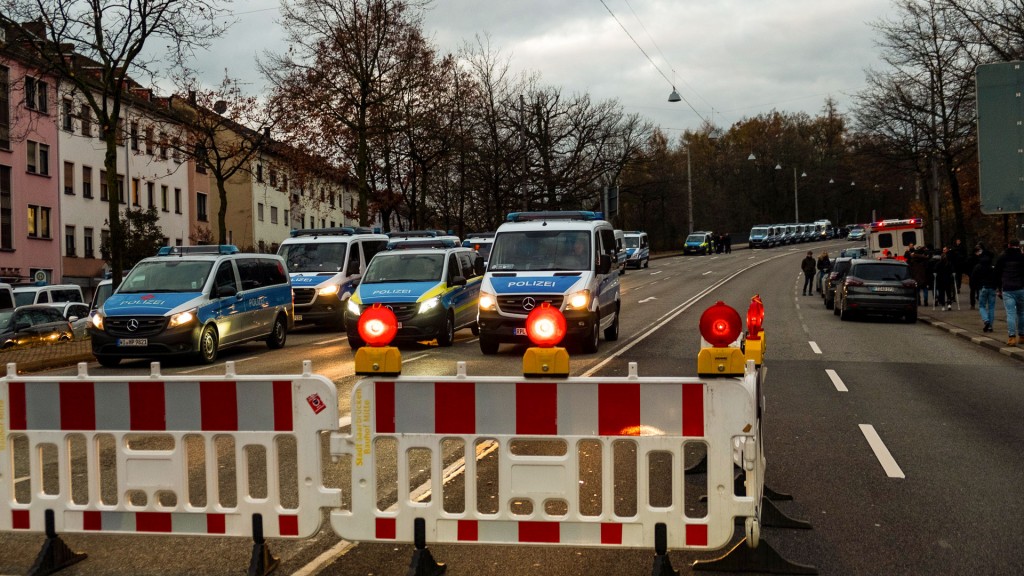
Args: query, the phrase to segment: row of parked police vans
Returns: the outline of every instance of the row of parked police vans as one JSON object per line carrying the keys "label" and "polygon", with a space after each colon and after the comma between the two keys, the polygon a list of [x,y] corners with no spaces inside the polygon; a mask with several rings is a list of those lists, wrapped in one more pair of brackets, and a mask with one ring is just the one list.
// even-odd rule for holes
{"label": "row of parked police vans", "polygon": [[271,348],[284,347],[287,334],[297,322],[331,325],[345,330],[353,350],[363,345],[356,327],[359,316],[369,307],[380,305],[392,309],[398,322],[398,342],[435,340],[440,346],[452,345],[457,330],[468,329],[478,336],[482,353],[495,354],[502,343],[526,343],[525,319],[531,310],[546,303],[566,315],[568,341],[584,352],[596,352],[602,334],[605,340],[618,339],[621,305],[618,275],[628,266],[647,267],[650,257],[647,234],[617,231],[597,212],[513,212],[494,233],[470,235],[465,240],[437,231],[385,234],[362,228],[297,229],[281,245],[276,255],[240,253],[234,246],[166,247],[156,256],[139,261],[111,294],[109,280],[97,290],[98,303],[90,318],[93,354],[103,366],[116,366],[121,359],[191,355],[206,363],[213,362],[223,347],[261,339]]}
{"label": "row of parked police vans", "polygon": [[834,239],[836,232],[830,220],[819,220],[812,223],[805,223],[757,225],[750,230],[748,248],[767,248],[798,243]]}

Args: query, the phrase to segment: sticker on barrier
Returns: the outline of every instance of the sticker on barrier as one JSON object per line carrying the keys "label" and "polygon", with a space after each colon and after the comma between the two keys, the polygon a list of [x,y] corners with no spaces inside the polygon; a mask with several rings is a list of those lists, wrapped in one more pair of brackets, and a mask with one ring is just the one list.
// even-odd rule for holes
{"label": "sticker on barrier", "polygon": [[78,377],[19,377],[11,364],[0,388],[0,531],[45,531],[45,511],[53,511],[53,527],[62,532],[151,533],[195,535],[254,536],[253,516],[260,515],[266,536],[300,538],[314,535],[321,525],[321,507],[338,507],[341,491],[324,487],[321,458],[320,432],[338,430],[337,412],[324,407],[337,406],[337,390],[330,380],[306,370],[301,376],[238,376],[229,362],[224,376],[161,376],[155,363],[150,377],[90,377],[80,363]]}
{"label": "sticker on barrier", "polygon": [[[407,377],[361,380],[352,391],[352,434],[331,436],[331,454],[352,458],[352,509],[332,512],[332,527],[347,540],[412,542],[420,537],[413,525],[419,518],[426,541],[441,543],[539,544],[653,548],[656,524],[666,525],[668,546],[709,551],[725,546],[734,535],[736,517],[758,518],[765,460],[759,454],[756,369],[751,361],[743,377],[722,379],[630,377],[622,378],[570,378],[548,381],[501,377],[467,377],[462,363],[457,376],[449,378]],[[707,472],[687,473],[686,461],[705,457]],[[745,488],[734,489],[735,465],[745,468]]]}

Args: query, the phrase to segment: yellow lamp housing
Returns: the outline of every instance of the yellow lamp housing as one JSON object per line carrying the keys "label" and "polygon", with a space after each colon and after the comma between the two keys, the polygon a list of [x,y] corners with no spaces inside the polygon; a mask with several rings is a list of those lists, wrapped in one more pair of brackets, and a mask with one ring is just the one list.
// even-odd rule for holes
{"label": "yellow lamp housing", "polygon": [[764,332],[762,331],[758,340],[746,339],[744,345],[745,355],[746,359],[754,361],[755,365],[760,366],[763,364],[763,359],[765,348]]}
{"label": "yellow lamp housing", "polygon": [[523,357],[523,377],[543,377],[547,378],[554,377],[569,377],[569,355],[565,347],[529,347]]}
{"label": "yellow lamp housing", "polygon": [[398,347],[386,346],[375,347],[369,346],[362,346],[355,353],[355,374],[360,375],[398,376],[401,372],[402,360]]}
{"label": "yellow lamp housing", "polygon": [[745,372],[746,357],[741,349],[729,347],[707,347],[701,349],[698,355],[698,377],[725,377],[742,376]]}

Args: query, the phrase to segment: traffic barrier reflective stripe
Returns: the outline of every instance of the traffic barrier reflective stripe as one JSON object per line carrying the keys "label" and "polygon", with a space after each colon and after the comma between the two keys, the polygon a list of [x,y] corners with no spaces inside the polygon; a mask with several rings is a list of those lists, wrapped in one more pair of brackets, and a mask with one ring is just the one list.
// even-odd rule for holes
{"label": "traffic barrier reflective stripe", "polygon": [[[253,514],[262,515],[265,535],[275,537],[309,537],[320,528],[321,508],[340,506],[340,490],[324,488],[319,432],[337,430],[337,395],[334,383],[307,370],[302,376],[236,376],[229,361],[226,376],[178,377],[159,375],[156,365],[150,378],[89,377],[81,363],[78,378],[18,377],[12,364],[0,385],[0,530],[43,531],[45,510],[53,510],[58,532],[164,533],[203,535],[253,536]],[[293,478],[280,473],[283,459],[295,457]],[[256,495],[250,493],[250,482],[266,480]],[[222,476],[221,469],[233,469],[234,481]],[[202,448],[190,455],[186,442]],[[141,448],[132,445],[144,441],[159,443]],[[252,467],[266,478],[248,476]],[[251,459],[263,457],[263,470]],[[102,442],[109,446],[107,454],[99,447]],[[133,503],[141,495],[146,504]],[[73,483],[85,483],[73,491]]]}
{"label": "traffic barrier reflective stripe", "polygon": [[[743,378],[718,379],[672,378],[572,378],[551,382],[494,377],[436,379],[416,377],[359,381],[352,393],[352,433],[332,436],[331,454],[352,457],[352,509],[332,512],[332,527],[347,540],[414,541],[413,519],[424,518],[427,541],[641,547],[653,546],[655,525],[662,522],[668,526],[668,543],[672,548],[719,549],[734,536],[734,517],[759,517],[764,461],[761,456],[755,396],[757,374],[751,361]],[[707,446],[707,515],[695,518],[685,516],[684,449],[693,442]],[[614,445],[623,441],[635,444],[636,482],[627,495],[636,499],[636,512],[620,515],[616,510]],[[461,440],[465,457],[461,496],[466,504],[461,512],[444,510],[448,487],[443,486],[445,441]],[[583,442],[597,443],[600,453],[600,507],[584,514],[578,451]],[[495,442],[497,511],[480,511],[477,505],[480,468],[474,455],[479,442]],[[641,497],[652,477],[646,464],[652,454],[671,454],[670,504],[655,507]],[[427,450],[430,456],[428,499],[417,499],[410,484],[410,451]],[[564,441],[569,450],[558,456],[512,453],[510,443]],[[734,462],[746,468],[746,494],[733,494]],[[378,498],[392,488],[398,494],[387,510],[378,509]],[[376,445],[381,440],[395,443],[386,464]],[[529,501],[533,507],[527,512],[513,510],[513,502]],[[379,488],[388,473],[396,476],[393,487]],[[552,513],[544,508],[547,502],[561,503],[564,508]]]}

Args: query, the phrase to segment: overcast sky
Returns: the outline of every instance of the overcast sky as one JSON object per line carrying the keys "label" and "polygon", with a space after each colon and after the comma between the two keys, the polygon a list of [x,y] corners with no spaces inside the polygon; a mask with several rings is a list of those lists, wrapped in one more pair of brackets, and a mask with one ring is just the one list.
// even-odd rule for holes
{"label": "overcast sky", "polygon": [[[664,129],[675,139],[683,129],[698,129],[704,117],[723,129],[740,120],[772,111],[819,113],[827,96],[833,96],[845,112],[853,94],[864,87],[864,69],[879,66],[874,30],[868,25],[886,16],[891,0],[603,0],[469,0],[436,0],[425,18],[425,32],[439,51],[454,52],[477,35],[490,34],[491,46],[510,59],[513,69],[539,72],[542,84],[561,88],[565,92],[588,92],[594,100],[617,99],[627,113],[638,113]],[[255,67],[255,56],[266,50],[283,51],[286,47],[279,22],[279,0],[236,0],[231,6],[237,22],[225,37],[218,40],[210,54],[197,54],[204,85],[215,86],[227,70],[229,75],[243,80],[254,94],[264,88]],[[668,103],[673,84],[685,101]]]}

